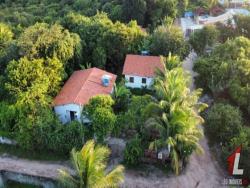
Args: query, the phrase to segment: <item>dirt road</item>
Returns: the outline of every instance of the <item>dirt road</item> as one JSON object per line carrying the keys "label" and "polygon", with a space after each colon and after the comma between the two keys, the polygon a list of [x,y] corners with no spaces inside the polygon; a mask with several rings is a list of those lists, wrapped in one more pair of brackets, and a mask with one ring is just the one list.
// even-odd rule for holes
{"label": "dirt road", "polygon": [[[174,177],[167,177],[162,174],[156,172],[152,173],[149,172],[149,176],[142,176],[132,171],[127,171],[124,185],[122,186],[125,188],[217,188],[222,187],[226,188],[222,184],[224,177],[224,172],[219,166],[215,159],[211,154],[207,141],[205,136],[200,142],[200,143],[204,150],[204,155],[198,155],[194,152],[191,156],[190,161],[184,173],[178,177],[172,176]],[[192,77],[192,81],[190,87],[191,90],[195,89],[194,78],[196,74],[193,70],[193,63],[197,56],[192,52],[185,61],[182,67],[186,70],[189,71]]]}
{"label": "dirt road", "polygon": [[7,171],[24,174],[26,175],[37,176],[45,178],[53,179],[57,179],[58,175],[58,169],[64,169],[69,170],[72,174],[73,172],[65,163],[53,162],[46,162],[27,160],[23,159],[19,159],[11,157],[5,157],[1,156],[0,159],[0,171],[5,170],[3,171]]}

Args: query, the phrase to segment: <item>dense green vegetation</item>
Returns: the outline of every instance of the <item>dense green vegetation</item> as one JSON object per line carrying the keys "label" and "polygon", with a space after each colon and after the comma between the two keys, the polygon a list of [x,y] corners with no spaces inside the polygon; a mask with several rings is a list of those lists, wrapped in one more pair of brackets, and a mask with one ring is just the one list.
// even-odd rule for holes
{"label": "dense green vegetation", "polygon": [[[153,96],[132,96],[131,92],[125,88],[123,82],[119,83],[112,97],[101,97],[103,106],[97,107],[95,101],[100,102],[98,97],[92,99],[84,111],[92,122],[92,126],[84,126],[77,122],[73,122],[63,126],[51,109],[52,101],[67,78],[71,75],[73,71],[90,67],[98,67],[120,75],[123,67],[125,55],[129,53],[136,54],[143,50],[150,50],[153,55],[166,55],[170,53],[180,55],[183,59],[188,51],[187,43],[185,42],[180,29],[173,25],[173,19],[179,14],[178,7],[182,5],[176,0],[156,1],[147,0],[131,1],[91,1],[87,0],[67,1],[49,1],[45,0],[39,1],[25,1],[18,0],[14,1],[0,1],[0,8],[1,12],[0,25],[0,122],[1,134],[16,139],[21,150],[33,150],[41,152],[53,152],[66,155],[73,147],[79,148],[88,138],[96,137],[100,143],[109,135],[119,135],[121,130],[132,130],[131,137],[135,136],[134,132],[143,130],[143,123],[147,119],[141,109],[153,100]],[[152,33],[144,31],[141,27],[148,27],[147,31],[154,31]],[[103,105],[108,101],[108,106]],[[128,117],[130,122],[126,122]]]}
{"label": "dense green vegetation", "polygon": [[222,93],[228,97],[247,112],[250,113],[249,108],[250,101],[249,90],[249,85],[250,79],[249,75],[250,68],[249,70],[250,62],[249,60],[250,56],[250,40],[246,38],[242,37],[238,37],[216,47],[213,51],[210,56],[205,57],[201,58],[197,61],[195,65],[195,69],[199,74],[197,81],[202,86],[208,88],[216,97]]}
{"label": "dense green vegetation", "polygon": [[115,0],[111,1],[105,0],[63,0],[65,1],[57,0],[27,0],[29,1],[17,0],[12,1],[6,0],[2,0],[0,3],[1,14],[0,15],[0,22],[11,22],[14,26],[18,26],[15,31],[19,32],[23,28],[38,22],[54,23],[57,19],[58,20],[68,13],[74,11],[86,16],[94,16],[98,12],[106,12],[111,19],[111,20],[116,21],[128,22],[131,20],[137,20],[138,23],[143,26],[155,26],[162,23],[165,17],[169,17],[176,18],[177,15],[181,15],[183,11],[190,7],[198,5],[204,5],[209,1],[199,1],[199,2],[186,0],[182,1],[178,0],[130,0],[126,1],[120,0]]}
{"label": "dense green vegetation", "polygon": [[[37,23],[22,30],[18,35],[14,35],[9,26],[5,24],[0,25],[1,36],[0,40],[1,44],[0,65],[1,70],[0,83],[1,87],[0,92],[0,112],[1,131],[6,132],[4,134],[16,139],[22,148],[32,150],[54,151],[54,152],[66,154],[74,147],[78,148],[83,144],[83,135],[86,141],[94,133],[87,130],[79,123],[73,122],[68,126],[62,125],[51,109],[51,102],[60,89],[65,79],[74,71],[91,65],[104,68],[107,66],[118,74],[122,68],[125,54],[129,52],[134,53],[138,52],[143,42],[145,35],[136,24],[132,22],[128,25],[123,24],[119,22],[114,23],[104,14],[99,14],[91,18],[72,13],[66,16],[62,21],[68,28],[80,34],[71,32],[58,24]],[[99,108],[91,116],[95,122],[93,128],[95,134],[102,140],[107,133],[112,131],[107,127],[112,128],[116,118],[112,112],[107,109]],[[111,50],[112,42],[117,41],[117,49]],[[105,124],[108,129],[100,131],[100,127],[105,128]],[[96,30],[96,36],[91,32]],[[98,50],[93,53],[93,49]],[[111,117],[108,121],[106,117]]]}
{"label": "dense green vegetation", "polygon": [[126,138],[132,137],[125,150],[125,163],[131,166],[137,165],[141,162],[143,155],[142,150],[148,149],[151,151],[159,151],[165,148],[170,148],[170,153],[171,165],[175,173],[179,174],[187,162],[189,157],[193,151],[202,152],[202,149],[199,145],[198,141],[202,136],[202,132],[197,126],[204,121],[202,119],[197,113],[206,107],[206,105],[197,102],[201,92],[200,90],[190,91],[188,87],[190,79],[181,67],[182,65],[178,57],[170,55],[166,60],[165,69],[164,71],[157,70],[158,74],[154,84],[155,93],[151,95],[137,96],[133,96],[126,112],[120,113],[118,116],[119,124],[122,130],[121,135],[126,134]]}
{"label": "dense green vegetation", "polygon": [[[187,73],[183,71],[181,62],[190,51],[191,46],[200,56],[193,69],[199,73],[196,83],[215,98],[215,105],[210,108],[206,117],[206,133],[215,139],[213,144],[217,146],[221,143],[222,155],[224,159],[237,146],[243,143],[244,155],[242,163],[248,176],[250,171],[248,160],[250,150],[249,139],[250,91],[250,29],[249,25],[250,17],[244,16],[235,17],[236,28],[230,23],[226,25],[207,26],[203,29],[192,34],[188,42],[184,39],[182,31],[174,24],[174,20],[186,10],[193,10],[199,6],[208,10],[218,2],[211,0],[85,0],[0,0],[0,134],[15,139],[18,143],[17,149],[28,151],[67,154],[74,147],[79,149],[86,140],[94,138],[100,143],[105,144],[105,138],[111,135],[121,137],[128,140],[125,152],[125,165],[134,166],[141,164],[144,150],[159,151],[163,149],[170,149],[171,166],[175,173],[179,174],[187,162],[189,157],[193,151],[202,152],[199,142],[203,132],[196,126],[204,122],[198,113],[204,109],[205,105],[197,102],[202,90],[189,91],[189,85],[190,79]],[[118,83],[112,96],[99,96],[92,98],[82,113],[91,120],[91,125],[84,125],[78,122],[73,122],[63,125],[54,114],[52,108],[52,100],[73,71],[93,67],[98,67],[117,74],[120,81],[125,54],[137,54],[146,49],[153,55],[161,55],[165,57],[165,68],[163,72],[157,70],[157,78],[154,86],[154,90],[146,93],[142,89],[138,92],[131,91],[124,87],[124,81]],[[97,161],[106,164],[107,150],[91,143],[78,152],[74,149],[72,153],[74,163],[89,162],[87,158],[81,159],[81,153],[90,150],[88,157],[96,158],[90,153],[96,150],[104,152],[104,159]],[[105,166],[97,173],[92,163],[95,173],[104,175]],[[94,180],[89,176],[91,187]],[[217,103],[222,98],[225,103]],[[83,176],[78,177],[82,181]]]}
{"label": "dense green vegetation", "polygon": [[[249,20],[249,17],[239,16],[236,22],[240,27],[226,32],[226,27],[220,25],[218,31],[215,27],[212,35],[215,39],[215,33],[219,32],[219,36],[213,43],[217,42],[211,53],[209,55],[204,53],[205,45],[202,51],[203,56],[199,58],[195,64],[194,68],[199,74],[196,80],[197,84],[202,87],[214,97],[215,103],[208,112],[208,113],[205,117],[206,120],[205,127],[206,132],[210,138],[211,145],[216,148],[222,151],[220,155],[225,162],[227,158],[237,146],[243,145],[243,151],[240,165],[244,168],[244,177],[249,177],[250,168],[249,165],[250,149],[249,136],[250,94],[250,89],[249,85],[250,81],[250,41],[248,38],[248,30],[247,26],[241,24],[246,20]],[[198,35],[207,30],[204,30],[199,33],[195,33],[194,36],[199,38]],[[221,34],[224,30],[225,32],[222,36]],[[225,37],[229,38],[225,42]],[[240,31],[246,31],[243,33]]]}
{"label": "dense green vegetation", "polygon": [[204,55],[206,53],[206,49],[212,48],[217,45],[216,44],[220,43],[224,43],[229,39],[233,39],[240,36],[243,36],[247,38],[250,38],[250,28],[248,23],[250,22],[250,16],[239,15],[235,15],[234,18],[235,25],[232,23],[228,23],[227,25],[220,23],[215,24],[217,25],[213,25],[205,26],[203,29],[195,31],[196,32],[192,33],[189,39],[189,42],[191,46],[195,51],[197,53],[200,55]]}
{"label": "dense green vegetation", "polygon": [[239,146],[242,145],[243,149],[242,156],[240,163],[240,167],[244,168],[244,177],[249,177],[250,173],[249,159],[250,155],[250,145],[249,141],[250,135],[250,128],[244,126],[244,122],[241,113],[238,108],[228,104],[216,103],[211,109],[208,113],[206,119],[206,131],[209,137],[210,137],[210,141],[213,146],[219,145],[218,148],[221,152],[221,155],[223,162],[227,160],[228,156]]}
{"label": "dense green vegetation", "polygon": [[126,165],[131,166],[138,166],[136,165],[140,164],[140,160],[143,156],[144,151],[143,153],[142,143],[141,139],[136,136],[132,139],[131,139],[129,143],[126,144],[126,148],[124,152],[124,160],[126,164]]}

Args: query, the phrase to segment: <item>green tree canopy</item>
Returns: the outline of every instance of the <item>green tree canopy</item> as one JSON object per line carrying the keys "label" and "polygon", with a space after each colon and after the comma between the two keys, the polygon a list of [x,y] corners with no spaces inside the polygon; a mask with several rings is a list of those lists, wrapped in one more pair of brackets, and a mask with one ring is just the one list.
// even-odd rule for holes
{"label": "green tree canopy", "polygon": [[86,17],[79,14],[72,13],[67,15],[63,22],[64,25],[71,31],[79,34],[81,38],[83,47],[83,52],[82,50],[83,58],[83,65],[89,63],[93,66],[97,67],[102,68],[106,67],[109,71],[116,72],[121,71],[123,64],[124,57],[128,53],[137,53],[141,48],[143,40],[146,34],[140,28],[135,22],[131,22],[126,25],[119,22],[114,23],[108,18],[106,14],[100,13],[92,17]]}
{"label": "green tree canopy", "polygon": [[197,61],[194,68],[199,74],[197,80],[200,84],[209,89],[216,95],[222,92],[227,91],[231,98],[240,106],[244,107],[249,113],[250,89],[249,85],[250,81],[250,44],[250,40],[246,38],[242,37],[237,37],[237,38],[230,40],[225,43],[218,46],[215,49],[209,57],[201,58]]}
{"label": "green tree canopy", "polygon": [[234,17],[236,24],[239,35],[246,37],[250,39],[250,25],[249,27],[250,20],[250,16],[238,15]]}
{"label": "green tree canopy", "polygon": [[195,52],[199,54],[203,54],[204,53],[206,48],[209,47],[213,47],[214,45],[218,40],[219,32],[216,27],[217,26],[205,26],[204,28],[193,33],[191,35],[189,39],[189,42],[194,50],[195,50]]}
{"label": "green tree canopy", "polygon": [[144,23],[144,19],[146,10],[146,1],[144,0],[126,0],[124,1],[123,2],[123,13],[126,22],[130,22],[132,20],[137,20],[137,22],[141,25],[145,24]]}
{"label": "green tree canopy", "polygon": [[30,60],[25,57],[17,61],[14,60],[10,62],[7,68],[7,80],[6,87],[8,90],[21,104],[25,104],[33,106],[34,103],[39,103],[43,105],[47,105],[50,99],[50,96],[54,96],[58,90],[64,74],[63,65],[57,58],[49,59],[36,59]]}
{"label": "green tree canopy", "polygon": [[181,29],[173,25],[168,25],[170,26],[159,26],[153,33],[151,37],[150,35],[149,42],[149,48],[150,52],[154,55],[159,55],[168,56],[170,52],[171,53],[175,55],[177,55],[183,58],[185,57],[188,51],[188,46],[184,39]]}
{"label": "green tree canopy", "polygon": [[175,19],[177,15],[178,11],[178,1],[176,0],[146,0],[147,4],[147,8],[146,17],[145,22],[146,20],[146,25],[151,25],[153,29],[154,28],[159,25],[161,25],[165,17],[170,17],[173,19]]}
{"label": "green tree canopy", "polygon": [[5,25],[7,24],[1,23],[0,24],[0,54],[1,56],[3,52],[4,54],[4,51],[7,46],[12,40],[14,35],[9,27],[10,26]]}
{"label": "green tree canopy", "polygon": [[111,133],[113,129],[116,122],[116,117],[113,111],[112,106],[114,103],[113,99],[108,95],[97,95],[99,96],[92,97],[89,102],[84,108],[84,110],[83,114],[89,118],[91,122],[91,126],[93,131],[94,136],[96,136],[99,142],[103,142],[105,137],[110,133]]}
{"label": "green tree canopy", "polygon": [[241,113],[238,108],[236,108],[228,104],[216,103],[209,111],[206,120],[206,130],[211,138],[211,142],[216,143],[220,143],[220,142],[224,144],[229,142],[233,137],[239,135],[240,132],[242,128],[243,123],[242,120]]}
{"label": "green tree canopy", "polygon": [[45,23],[36,23],[35,25],[31,26],[24,30],[24,31],[18,39],[17,44],[20,49],[20,54],[29,58],[51,58],[56,57],[64,63],[70,59],[74,56],[75,52],[79,52],[77,49],[81,48],[80,43],[80,39],[78,35],[71,33],[67,30],[66,30],[61,26],[56,24],[51,26]]}
{"label": "green tree canopy", "polygon": [[[0,23],[0,73],[3,73],[5,69],[6,65],[5,59],[6,61],[6,56],[8,53],[8,51],[13,40],[13,37],[14,35],[9,26],[3,23]],[[17,52],[12,52],[15,53]]]}

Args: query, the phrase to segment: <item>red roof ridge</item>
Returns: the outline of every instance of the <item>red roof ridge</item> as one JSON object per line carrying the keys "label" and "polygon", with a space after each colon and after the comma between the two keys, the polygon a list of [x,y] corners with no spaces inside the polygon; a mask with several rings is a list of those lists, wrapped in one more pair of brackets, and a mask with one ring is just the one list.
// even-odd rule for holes
{"label": "red roof ridge", "polygon": [[[53,102],[53,106],[63,105],[68,104],[86,104],[91,97],[100,94],[104,94],[111,93],[114,84],[117,76],[104,70],[99,69],[99,68],[94,67],[89,69],[73,71],[73,73],[63,86],[61,90],[55,98]],[[103,75],[105,75],[106,74],[111,76],[110,85],[107,87],[103,86],[101,80]]]}
{"label": "red roof ridge", "polygon": [[147,57],[151,57],[160,58],[162,56],[151,55],[147,55],[133,54],[128,54],[125,56],[134,56]]}
{"label": "red roof ridge", "polygon": [[127,54],[124,65],[123,70],[123,75],[134,75],[142,77],[153,77],[155,76],[155,72],[157,68],[161,70],[165,69],[164,68],[164,65],[163,65],[161,56],[140,55],[132,54]]}

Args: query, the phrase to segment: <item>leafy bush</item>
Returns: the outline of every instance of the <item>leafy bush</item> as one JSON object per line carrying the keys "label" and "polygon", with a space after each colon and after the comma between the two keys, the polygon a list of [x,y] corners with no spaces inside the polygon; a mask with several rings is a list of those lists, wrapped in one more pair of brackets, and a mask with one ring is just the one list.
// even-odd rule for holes
{"label": "leafy bush", "polygon": [[188,45],[184,39],[182,31],[178,27],[171,25],[173,26],[159,26],[153,33],[150,37],[149,40],[150,41],[149,48],[150,52],[154,55],[159,55],[168,56],[170,52],[171,53],[180,56],[181,59],[185,58],[189,50]]}
{"label": "leafy bush", "polygon": [[16,110],[14,106],[12,105],[10,105],[6,103],[2,102],[1,104],[0,102],[0,130],[2,131],[6,131],[13,132],[14,130],[14,128],[16,120]]}
{"label": "leafy bush", "polygon": [[119,115],[119,122],[118,120],[119,125],[123,127],[125,129],[123,130],[128,130],[132,129],[138,131],[136,132],[141,132],[142,126],[143,128],[143,123],[145,122],[148,117],[145,117],[144,114],[145,108],[149,103],[153,101],[152,97],[149,95],[137,96],[133,95],[135,96],[132,96],[130,103],[129,103],[127,112],[123,113]]}
{"label": "leafy bush", "polygon": [[114,105],[114,102],[112,98],[108,95],[97,95],[99,96],[92,97],[89,102],[85,107],[85,111],[89,113],[89,114],[93,114],[96,108],[106,108],[111,109],[112,105]]}
{"label": "leafy bush", "polygon": [[91,121],[91,126],[94,134],[99,142],[103,142],[104,138],[113,130],[116,120],[116,116],[113,111],[112,106],[114,103],[113,99],[108,95],[97,95],[99,96],[92,97],[89,102],[85,107],[83,114],[87,116]]}
{"label": "leafy bush", "polygon": [[104,138],[113,130],[116,120],[116,117],[112,110],[107,109],[103,108],[96,108],[94,113],[92,115],[91,113],[91,118],[92,122],[91,123],[93,127],[94,134],[99,142],[103,142]]}
{"label": "leafy bush", "polygon": [[222,93],[227,94],[227,97],[230,97],[234,103],[235,102],[246,111],[250,109],[250,96],[249,94],[250,90],[249,86],[250,80],[250,60],[249,62],[250,55],[249,51],[250,47],[250,40],[246,38],[242,37],[238,37],[232,40],[229,40],[225,43],[217,46],[213,51],[209,57],[202,57],[196,62],[194,66],[194,70],[199,73],[196,80],[198,81],[200,85],[206,87],[216,96]]}
{"label": "leafy bush", "polygon": [[112,95],[113,98],[115,102],[114,106],[114,110],[116,113],[119,112],[123,112],[127,110],[131,95],[131,91],[125,86],[125,82],[123,81],[122,81],[117,85],[115,86],[114,91]]}
{"label": "leafy bush", "polygon": [[127,143],[124,153],[124,162],[129,166],[134,166],[138,165],[140,161],[142,156],[143,156],[143,152],[141,140],[140,140],[137,135],[136,137],[129,141],[131,142]]}
{"label": "leafy bush", "polygon": [[212,46],[216,43],[218,38],[219,32],[215,26],[207,26],[200,30],[199,30],[191,34],[189,41],[190,44],[195,51],[196,52],[199,54],[203,54],[205,51],[206,47],[211,46]]}
{"label": "leafy bush", "polygon": [[250,177],[250,165],[249,161],[250,155],[250,128],[248,127],[244,127],[240,133],[231,139],[229,143],[222,147],[222,158],[225,162],[227,159],[227,158],[237,147],[242,146],[242,153],[241,155],[239,167],[244,169],[244,172],[243,176],[246,177]]}
{"label": "leafy bush", "polygon": [[83,125],[77,121],[74,121],[70,123],[65,125],[61,125],[56,128],[52,135],[49,139],[50,144],[48,149],[53,150],[51,151],[56,151],[60,153],[67,153],[73,149],[71,148],[80,148],[84,142],[86,140],[84,139],[85,133],[85,129],[84,125]]}
{"label": "leafy bush", "polygon": [[242,128],[242,120],[241,113],[238,108],[236,108],[228,104],[225,104],[219,103],[212,106],[212,107],[209,111],[206,119],[206,123],[205,128],[206,126],[206,131],[211,138],[211,142],[214,143],[218,143],[222,142],[224,144],[229,143],[231,139],[239,134]]}
{"label": "leafy bush", "polygon": [[59,153],[65,154],[69,152],[74,147],[81,147],[83,141],[84,133],[84,129],[83,125],[78,122],[72,122],[63,126],[58,119],[50,109],[39,109],[39,115],[28,115],[27,117],[21,116],[21,117],[17,124],[19,129],[17,136],[17,140],[20,146],[25,149],[32,150],[42,150],[53,151]]}

